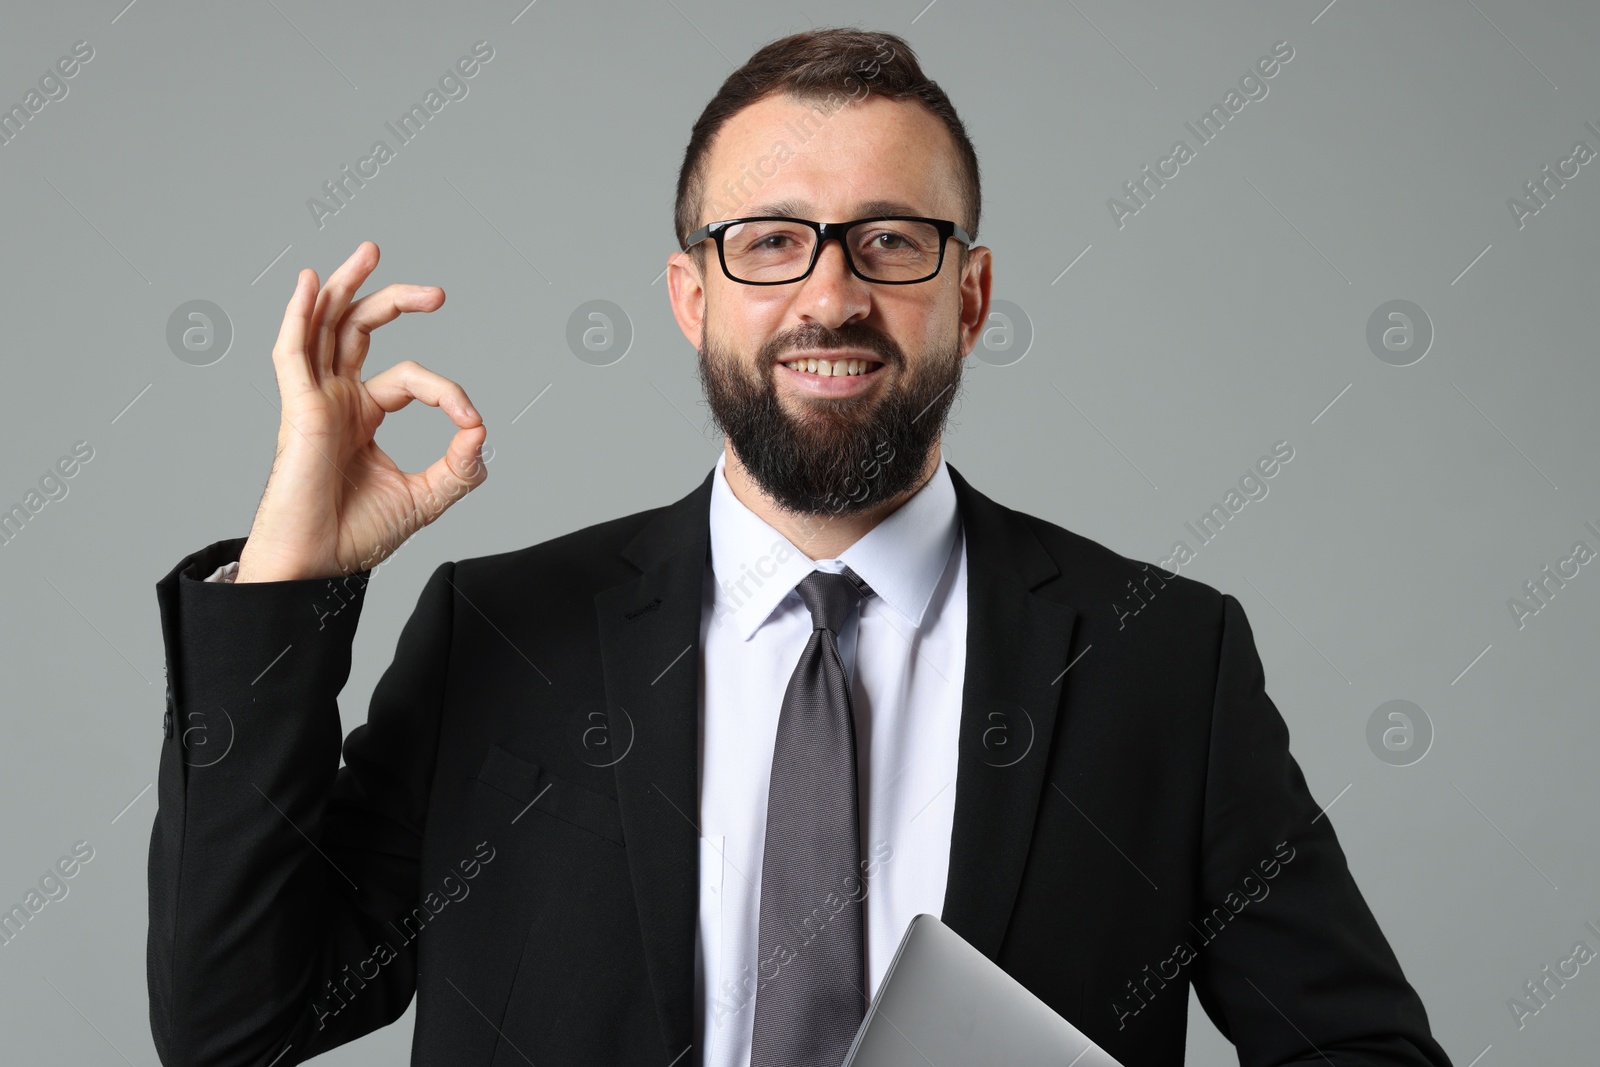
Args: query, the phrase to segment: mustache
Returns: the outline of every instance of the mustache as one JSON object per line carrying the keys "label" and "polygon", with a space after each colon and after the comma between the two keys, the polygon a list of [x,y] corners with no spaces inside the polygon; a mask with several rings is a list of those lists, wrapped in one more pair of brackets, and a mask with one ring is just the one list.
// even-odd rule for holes
{"label": "mustache", "polygon": [[845,349],[861,349],[874,353],[887,367],[904,363],[900,347],[888,336],[859,324],[850,324],[836,330],[813,322],[776,335],[763,348],[760,355],[762,364],[771,365],[779,356],[792,352],[798,353],[810,350]]}

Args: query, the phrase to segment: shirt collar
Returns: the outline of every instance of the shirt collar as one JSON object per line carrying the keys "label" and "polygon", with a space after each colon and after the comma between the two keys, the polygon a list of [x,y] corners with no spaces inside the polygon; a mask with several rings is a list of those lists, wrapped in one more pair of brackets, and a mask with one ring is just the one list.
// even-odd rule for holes
{"label": "shirt collar", "polygon": [[932,477],[908,500],[833,560],[812,560],[791,541],[748,508],[734,494],[725,476],[726,451],[718,457],[711,493],[709,523],[712,568],[715,580],[714,609],[716,621],[732,620],[741,639],[747,641],[798,583],[814,570],[838,571],[847,566],[912,627],[919,626],[953,549],[960,524],[955,490],[942,453]]}

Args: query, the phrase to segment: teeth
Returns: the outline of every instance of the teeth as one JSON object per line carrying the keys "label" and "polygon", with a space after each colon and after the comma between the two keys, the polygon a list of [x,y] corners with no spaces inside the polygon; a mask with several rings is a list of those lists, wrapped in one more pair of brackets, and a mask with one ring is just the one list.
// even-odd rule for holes
{"label": "teeth", "polygon": [[809,358],[783,364],[793,370],[814,373],[820,376],[851,376],[865,373],[871,364],[863,360],[851,359],[831,361]]}

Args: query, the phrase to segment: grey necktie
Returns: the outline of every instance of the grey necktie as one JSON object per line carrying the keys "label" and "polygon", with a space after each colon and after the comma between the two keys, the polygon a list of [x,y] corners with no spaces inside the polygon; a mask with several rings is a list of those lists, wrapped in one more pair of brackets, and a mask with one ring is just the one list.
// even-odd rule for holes
{"label": "grey necktie", "polygon": [[782,704],[772,762],[760,891],[758,979],[750,1067],[839,1067],[865,1014],[864,885],[860,873],[856,757],[849,685],[836,636],[870,588],[848,569],[842,573],[814,571],[795,587],[812,615],[814,630],[791,677]]}

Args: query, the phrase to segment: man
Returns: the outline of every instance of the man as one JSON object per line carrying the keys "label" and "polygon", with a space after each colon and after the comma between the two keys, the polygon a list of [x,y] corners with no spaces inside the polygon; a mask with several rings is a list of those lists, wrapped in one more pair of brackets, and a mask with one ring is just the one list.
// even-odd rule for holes
{"label": "man", "polygon": [[[438,288],[396,284],[353,300],[378,258],[366,242],[326,282],[302,271],[273,353],[283,405],[277,459],[250,534],[190,554],[158,584],[170,683],[150,870],[151,1021],[163,1064],[295,1064],[395,1020],[418,993],[414,1064],[837,1065],[912,915],[932,912],[1128,1066],[1182,1063],[1190,983],[1246,1067],[1296,1063],[1449,1065],[1293,757],[1238,600],[991,501],[942,459],[938,438],[989,310],[992,252],[975,244],[980,204],[977,158],[953,108],[898,36],[820,29],[771,43],[728,78],[695,126],[680,176],[669,294],[727,447],[713,470],[684,498],[514,552],[441,564],[429,578],[362,724],[340,745],[337,702],[370,568],[485,477],[482,420],[459,385],[408,361],[361,381],[370,331],[403,313],[440,307]],[[401,473],[372,440],[378,422],[414,399],[443,408],[459,428],[445,456],[421,474]],[[1147,603],[1135,619],[1116,609],[1133,590]]]}

